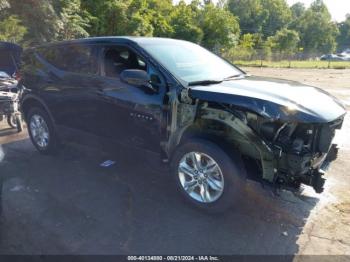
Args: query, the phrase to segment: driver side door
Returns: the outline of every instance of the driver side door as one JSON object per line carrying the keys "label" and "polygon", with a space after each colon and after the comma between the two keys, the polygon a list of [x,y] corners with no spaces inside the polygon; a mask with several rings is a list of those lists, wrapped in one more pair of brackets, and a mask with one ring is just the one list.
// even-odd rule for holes
{"label": "driver side door", "polygon": [[[101,136],[126,145],[140,148],[154,152],[160,152],[161,129],[163,110],[163,102],[166,91],[166,86],[162,76],[156,69],[134,50],[126,46],[120,46],[116,45],[110,46],[101,46],[100,64],[102,84],[98,92],[99,105],[97,122],[99,135]],[[120,76],[121,72],[127,69],[134,69],[145,70],[151,76],[153,87],[159,91],[153,93],[150,89],[134,86],[121,81]]]}

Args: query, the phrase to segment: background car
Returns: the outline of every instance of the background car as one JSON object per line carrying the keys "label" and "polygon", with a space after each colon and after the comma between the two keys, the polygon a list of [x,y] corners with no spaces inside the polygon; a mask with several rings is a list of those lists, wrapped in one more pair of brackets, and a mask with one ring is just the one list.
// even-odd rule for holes
{"label": "background car", "polygon": [[334,54],[329,54],[321,56],[320,60],[323,61],[347,61],[345,57],[346,56],[342,56]]}
{"label": "background car", "polygon": [[350,61],[350,53],[342,53],[338,55],[342,60],[343,61]]}

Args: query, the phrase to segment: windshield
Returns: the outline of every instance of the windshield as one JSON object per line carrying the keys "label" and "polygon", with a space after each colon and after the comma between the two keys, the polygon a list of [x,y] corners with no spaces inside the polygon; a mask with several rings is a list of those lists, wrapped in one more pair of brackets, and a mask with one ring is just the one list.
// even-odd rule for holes
{"label": "windshield", "polygon": [[141,46],[147,51],[160,63],[165,67],[175,76],[188,83],[206,81],[222,81],[223,79],[243,74],[242,72],[224,60],[198,45],[189,42],[181,41],[165,41],[162,43],[158,43],[142,44]]}

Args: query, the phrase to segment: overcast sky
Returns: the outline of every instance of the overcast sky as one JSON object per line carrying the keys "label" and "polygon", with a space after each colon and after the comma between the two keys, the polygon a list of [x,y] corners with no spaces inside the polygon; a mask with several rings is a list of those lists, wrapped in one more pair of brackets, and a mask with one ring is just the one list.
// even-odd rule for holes
{"label": "overcast sky", "polygon": [[[346,14],[350,14],[350,0],[324,0],[324,1],[333,17],[333,20],[340,22],[345,20]],[[314,1],[312,0],[287,0],[287,2],[291,5],[297,2],[301,2],[305,4],[307,7]],[[180,1],[178,0],[172,0],[176,3]],[[191,2],[191,0],[184,0],[187,2]],[[218,0],[214,0],[215,3]]]}

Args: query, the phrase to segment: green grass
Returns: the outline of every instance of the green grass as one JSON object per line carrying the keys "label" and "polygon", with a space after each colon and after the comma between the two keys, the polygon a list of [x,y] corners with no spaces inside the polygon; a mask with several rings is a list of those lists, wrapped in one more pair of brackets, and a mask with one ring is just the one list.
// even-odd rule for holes
{"label": "green grass", "polygon": [[263,67],[280,68],[296,68],[325,69],[329,68],[336,69],[350,69],[350,60],[349,62],[337,61],[331,61],[330,63],[327,61],[290,61],[292,62],[286,61],[278,61],[280,62],[268,61],[254,60],[252,61],[234,61],[234,65],[235,64],[239,66],[252,67],[261,67],[261,64]]}

